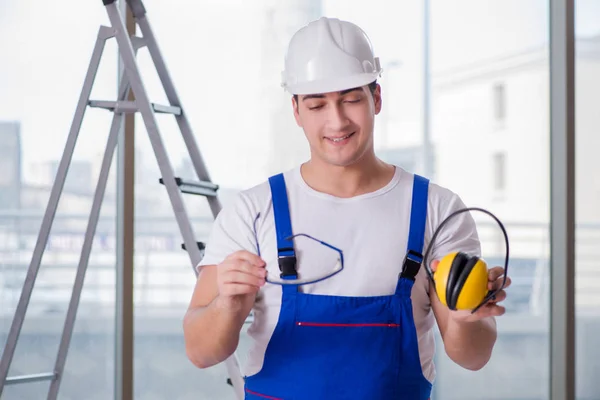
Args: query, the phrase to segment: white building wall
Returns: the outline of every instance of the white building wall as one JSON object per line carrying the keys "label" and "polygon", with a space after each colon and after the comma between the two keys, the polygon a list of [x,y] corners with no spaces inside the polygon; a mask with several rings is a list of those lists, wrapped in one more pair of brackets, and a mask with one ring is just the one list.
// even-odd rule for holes
{"label": "white building wall", "polygon": [[598,156],[600,152],[600,36],[596,41],[597,51],[596,55],[585,59],[581,57],[577,59],[576,74],[576,179],[577,191],[576,195],[577,213],[576,219],[581,222],[600,224],[600,168],[598,162]]}
{"label": "white building wall", "polygon": [[[548,219],[548,128],[548,74],[542,65],[521,70],[465,81],[457,85],[434,87],[432,137],[437,149],[437,181],[458,191],[468,204],[493,207],[500,216],[509,220],[521,222],[542,222]],[[494,118],[494,87],[497,83],[506,87],[506,119],[501,123]],[[498,152],[506,155],[506,185],[504,190],[497,190],[495,186],[493,156]]]}
{"label": "white building wall", "polygon": [[[550,116],[549,67],[546,52],[534,52],[528,55],[523,54],[474,69],[455,70],[450,74],[441,74],[434,78],[432,113],[432,130],[436,159],[436,181],[459,193],[467,205],[487,208],[500,218],[507,226],[510,242],[511,257],[547,258],[549,254],[550,172]],[[579,310],[600,306],[600,280],[597,275],[600,237],[600,180],[598,176],[597,155],[600,149],[600,116],[598,99],[600,91],[600,46],[593,40],[580,43],[586,50],[577,58],[576,81],[576,218],[578,222],[576,252],[577,256],[577,302]],[[504,245],[496,225],[480,228],[485,254],[503,255]],[[497,152],[505,155],[504,190],[496,190],[495,183],[494,156]],[[496,109],[494,87],[500,83],[505,89],[505,119],[499,122],[494,114]],[[473,214],[482,221],[492,221],[488,216]]]}

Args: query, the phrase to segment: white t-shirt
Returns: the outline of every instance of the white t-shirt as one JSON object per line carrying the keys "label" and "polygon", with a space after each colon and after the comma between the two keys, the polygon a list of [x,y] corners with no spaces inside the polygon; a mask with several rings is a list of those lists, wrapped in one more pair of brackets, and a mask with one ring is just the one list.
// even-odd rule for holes
{"label": "white t-shirt", "polygon": [[[344,270],[330,279],[299,287],[306,293],[346,296],[366,296],[389,295],[394,293],[402,263],[406,254],[411,210],[413,175],[397,166],[392,180],[384,187],[376,191],[349,198],[340,198],[314,190],[302,178],[299,166],[284,173],[288,196],[293,234],[304,233],[342,249],[344,256]],[[225,257],[238,250],[257,251],[253,228],[254,221],[258,212],[257,232],[261,253],[270,276],[279,279],[276,235],[269,182],[265,182],[239,193],[236,200],[222,210],[215,220],[202,261],[199,266],[221,263]],[[254,320],[248,331],[251,341],[248,353],[240,355],[243,375],[253,375],[261,369],[267,345],[278,321],[282,292],[280,285],[267,283],[260,290],[253,310]],[[429,286],[426,272],[422,266],[412,291],[413,311],[419,344],[420,357],[424,376],[433,383],[435,375],[433,360],[435,348],[433,327],[435,323],[428,294]],[[437,245],[432,249],[430,259],[434,260],[450,252],[459,250],[479,255],[480,245],[474,221],[469,213],[461,213],[446,224],[436,239]],[[334,268],[337,256],[336,252],[309,239],[299,237],[294,242],[300,277],[314,277]],[[452,212],[465,207],[459,196],[447,189],[430,182],[425,237],[425,250],[437,226]]]}

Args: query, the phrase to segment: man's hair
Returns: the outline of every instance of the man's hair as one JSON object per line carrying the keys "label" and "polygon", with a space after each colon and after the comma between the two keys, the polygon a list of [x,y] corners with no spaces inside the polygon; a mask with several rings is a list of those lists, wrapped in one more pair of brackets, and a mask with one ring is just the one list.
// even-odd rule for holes
{"label": "man's hair", "polygon": [[[377,80],[371,82],[368,86],[371,92],[371,94],[373,94],[377,86]],[[294,94],[294,96],[293,96],[297,103],[298,101],[298,95]]]}

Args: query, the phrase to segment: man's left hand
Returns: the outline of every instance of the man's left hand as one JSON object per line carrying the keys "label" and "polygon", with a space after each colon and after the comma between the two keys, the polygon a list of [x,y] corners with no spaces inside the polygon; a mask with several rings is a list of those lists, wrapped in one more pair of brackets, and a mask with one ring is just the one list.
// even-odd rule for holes
{"label": "man's left hand", "polygon": [[[507,295],[505,290],[510,286],[511,282],[510,277],[506,277],[506,282],[502,290],[501,290],[484,305],[479,308],[474,314],[469,310],[450,310],[449,315],[450,318],[457,322],[473,322],[490,317],[500,316],[504,314],[506,309],[498,303],[506,299]],[[504,268],[497,266],[488,270],[488,290],[495,291],[501,287],[504,279]],[[432,262],[431,268],[434,273],[439,262],[437,260]]]}

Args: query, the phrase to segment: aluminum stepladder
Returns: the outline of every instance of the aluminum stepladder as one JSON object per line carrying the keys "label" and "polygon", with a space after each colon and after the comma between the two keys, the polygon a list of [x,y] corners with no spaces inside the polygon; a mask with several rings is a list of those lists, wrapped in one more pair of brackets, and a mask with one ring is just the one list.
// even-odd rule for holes
{"label": "aluminum stepladder", "polygon": [[[63,374],[80,298],[113,156],[124,114],[140,112],[150,140],[162,177],[160,181],[166,188],[183,241],[182,247],[187,251],[193,270],[197,274],[195,267],[201,260],[203,244],[195,240],[193,230],[181,196],[182,192],[206,196],[214,218],[221,211],[221,204],[217,195],[218,185],[211,182],[208,172],[152,31],[142,0],[125,0],[143,36],[129,36],[125,23],[116,0],[103,0],[112,27],[101,26],[98,34],[65,147],[52,188],[21,294],[0,361],[0,397],[5,385],[46,380],[51,381],[47,399],[52,400],[56,399]],[[13,357],[56,212],[85,112],[88,106],[106,109],[114,112],[86,230],[71,297],[66,316],[53,372],[12,377],[7,377]],[[174,114],[199,181],[195,182],[185,181],[175,176],[158,128],[155,113]],[[97,101],[89,99],[106,41],[116,37],[120,57],[124,66],[116,101]],[[169,103],[165,106],[150,102],[136,60],[136,52],[143,47],[147,48],[156,69]],[[235,353],[224,362],[229,376],[228,382],[233,388],[238,399],[243,399],[243,379]],[[130,90],[134,94],[135,101],[127,101]]]}

